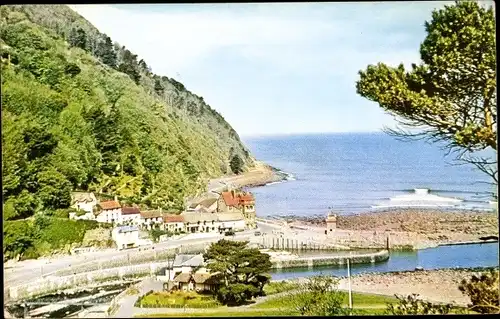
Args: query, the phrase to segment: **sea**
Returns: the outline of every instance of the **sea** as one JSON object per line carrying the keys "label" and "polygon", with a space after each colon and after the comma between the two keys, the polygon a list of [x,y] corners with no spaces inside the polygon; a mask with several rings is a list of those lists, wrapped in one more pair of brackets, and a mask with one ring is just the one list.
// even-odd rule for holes
{"label": "sea", "polygon": [[[490,178],[472,165],[456,165],[453,155],[448,155],[442,146],[424,141],[403,141],[383,132],[378,133],[344,133],[254,137],[242,139],[255,157],[287,174],[287,180],[251,189],[256,198],[257,215],[261,217],[278,216],[323,216],[331,210],[339,214],[361,213],[399,207],[434,207],[460,209],[493,210],[497,205],[492,198],[493,187],[490,183]],[[423,189],[431,196],[423,201],[415,197],[415,201],[408,200],[407,195],[415,195],[415,189]],[[496,158],[494,151],[485,154]]]}

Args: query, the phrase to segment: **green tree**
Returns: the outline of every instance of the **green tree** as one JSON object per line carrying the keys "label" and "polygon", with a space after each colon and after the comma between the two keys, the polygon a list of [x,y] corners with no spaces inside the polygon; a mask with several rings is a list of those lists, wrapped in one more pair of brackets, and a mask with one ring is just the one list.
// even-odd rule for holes
{"label": "green tree", "polygon": [[418,294],[414,294],[406,296],[401,296],[396,294],[395,296],[398,300],[397,304],[389,303],[387,305],[387,313],[393,315],[419,315],[442,314],[449,314],[453,306],[450,304],[434,304],[430,302],[425,301],[418,298]]}
{"label": "green tree", "polygon": [[50,209],[67,208],[71,203],[71,196],[72,186],[65,176],[51,167],[50,169],[42,171],[37,174],[37,177],[39,188],[37,195],[40,199],[43,206]]}
{"label": "green tree", "polygon": [[479,155],[475,152],[487,149],[497,150],[496,131],[497,98],[496,93],[496,68],[495,19],[492,7],[485,9],[476,1],[458,1],[454,4],[433,12],[431,22],[424,22],[427,35],[420,47],[421,64],[412,64],[412,71],[406,71],[402,63],[397,67],[390,67],[382,63],[368,66],[366,70],[359,72],[360,78],[356,85],[358,94],[370,100],[378,103],[381,108],[395,116],[401,125],[398,129],[387,129],[386,131],[404,139],[424,138],[436,142],[444,142],[449,150],[456,153],[459,163],[470,163],[489,175],[497,185],[496,154],[493,160]]}
{"label": "green tree", "polygon": [[338,291],[338,280],[332,276],[322,275],[309,277],[305,283],[300,284],[298,289],[292,293],[290,301],[291,307],[302,315],[311,316],[323,316],[346,315],[350,313],[350,310],[342,307],[343,299],[343,294]]}
{"label": "green tree", "polygon": [[270,270],[272,265],[269,254],[261,253],[257,248],[247,248],[248,242],[231,241],[222,239],[216,243],[212,244],[203,255],[207,267],[219,283],[219,287],[216,293],[217,297],[222,303],[227,304],[239,305],[256,296],[263,295],[263,288],[270,278],[267,274]]}
{"label": "green tree", "polygon": [[131,78],[138,85],[141,77],[137,60],[137,55],[132,54],[128,49],[125,49],[123,54],[122,61],[118,67],[118,71],[128,74]]}
{"label": "green tree", "polygon": [[500,313],[499,300],[499,271],[493,269],[488,272],[484,273],[479,276],[474,275],[468,280],[463,280],[459,286],[459,290],[465,295],[469,296],[471,300],[471,303],[468,308],[473,311],[485,314],[488,313]]}
{"label": "green tree", "polygon": [[77,29],[73,28],[70,33],[68,40],[68,41],[71,46],[78,47],[84,50],[88,49],[87,48],[87,36],[85,31],[81,28],[77,28]]}
{"label": "green tree", "polygon": [[112,41],[110,37],[104,34],[103,37],[102,41],[99,42],[96,54],[102,61],[104,63],[109,66],[113,68],[115,68],[117,63],[117,57]]}
{"label": "green tree", "polygon": [[155,85],[154,87],[155,91],[158,95],[162,95],[163,94],[165,89],[160,79],[158,78],[156,78],[155,81]]}
{"label": "green tree", "polygon": [[166,231],[156,227],[154,227],[149,231],[149,235],[154,242],[158,242],[160,237],[163,235],[169,234],[170,233]]}
{"label": "green tree", "polygon": [[244,163],[242,159],[241,159],[239,155],[235,154],[236,155],[233,155],[230,161],[230,167],[233,173],[236,174],[240,174],[242,171],[243,173],[243,167]]}

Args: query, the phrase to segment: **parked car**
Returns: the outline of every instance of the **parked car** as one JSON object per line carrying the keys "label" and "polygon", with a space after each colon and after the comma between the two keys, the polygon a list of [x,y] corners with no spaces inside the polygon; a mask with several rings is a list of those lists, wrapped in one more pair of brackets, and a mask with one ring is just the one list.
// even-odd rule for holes
{"label": "parked car", "polygon": [[256,236],[261,236],[262,235],[260,231],[257,231],[253,234]]}

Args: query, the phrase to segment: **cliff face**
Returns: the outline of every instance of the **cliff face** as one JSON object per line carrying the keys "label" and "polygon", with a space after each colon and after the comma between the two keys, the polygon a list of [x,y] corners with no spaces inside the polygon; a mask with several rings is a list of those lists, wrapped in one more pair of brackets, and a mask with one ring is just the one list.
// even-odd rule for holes
{"label": "cliff face", "polygon": [[233,128],[199,96],[187,90],[184,85],[171,78],[154,74],[148,65],[127,49],[100,32],[80,15],[63,5],[14,5],[0,7],[0,40],[2,59],[2,162],[4,219],[11,220],[29,217],[38,211],[52,211],[69,206],[71,190],[86,190],[110,196],[117,195],[125,202],[140,204],[151,208],[180,209],[184,198],[204,191],[208,179],[228,173],[230,160],[237,155],[245,167],[253,164],[253,159]]}

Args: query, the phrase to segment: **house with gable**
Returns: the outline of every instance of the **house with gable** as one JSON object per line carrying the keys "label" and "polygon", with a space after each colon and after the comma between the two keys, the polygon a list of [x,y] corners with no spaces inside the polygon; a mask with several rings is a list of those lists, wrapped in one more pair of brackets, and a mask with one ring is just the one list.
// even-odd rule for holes
{"label": "house with gable", "polygon": [[162,215],[163,225],[163,229],[172,233],[179,233],[183,231],[185,231],[184,216],[180,215],[163,213]]}
{"label": "house with gable", "polygon": [[245,220],[246,228],[249,229],[256,229],[256,221],[255,200],[253,195],[249,192],[238,192],[234,190],[222,192],[217,202],[217,212],[222,213],[242,213]]}
{"label": "house with gable", "polygon": [[197,291],[212,291],[216,289],[217,284],[209,270],[206,267],[202,254],[180,254],[176,255],[171,268],[165,268],[163,271],[165,272],[165,276],[158,277],[162,279],[166,279],[171,282],[173,282],[173,286],[179,290],[188,291],[196,290]]}
{"label": "house with gable", "polygon": [[117,200],[111,200],[109,201],[100,202],[98,205],[100,207],[100,211],[97,214],[96,219],[98,222],[109,223],[121,223],[122,219],[121,206]]}
{"label": "house with gable", "polygon": [[139,208],[137,207],[122,207],[121,215],[122,217],[121,222],[122,224],[139,225],[141,221],[141,212]]}
{"label": "house with gable", "polygon": [[72,205],[71,207],[91,213],[93,213],[94,209],[97,204],[97,199],[94,194],[95,193],[89,192],[91,193],[83,192],[73,192],[71,195],[72,201]]}
{"label": "house with gable", "polygon": [[157,226],[157,224],[159,228],[163,226],[163,214],[161,210],[152,210],[150,211],[144,211],[140,213],[140,223],[144,228],[149,230]]}

